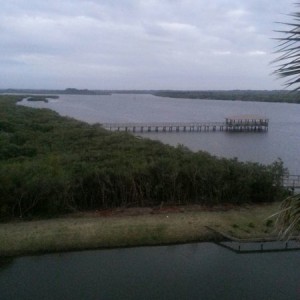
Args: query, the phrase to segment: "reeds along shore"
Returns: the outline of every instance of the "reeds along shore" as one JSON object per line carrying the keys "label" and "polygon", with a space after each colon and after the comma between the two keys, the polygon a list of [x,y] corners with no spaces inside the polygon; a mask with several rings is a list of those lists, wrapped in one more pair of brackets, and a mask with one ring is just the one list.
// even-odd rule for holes
{"label": "reeds along shore", "polygon": [[211,205],[223,203],[232,203],[237,204],[253,202],[271,202],[282,198],[285,192],[281,185],[281,180],[284,170],[282,162],[277,161],[270,165],[263,165],[255,163],[243,163],[233,159],[220,159],[201,151],[194,153],[183,146],[173,147],[151,140],[138,138],[128,133],[115,133],[106,131],[99,125],[91,125],[69,118],[64,118],[49,110],[26,108],[15,104],[23,96],[0,96],[0,219],[19,218],[38,216],[51,216],[79,210],[90,210],[113,207],[156,206],[162,203],[177,205],[193,203]]}

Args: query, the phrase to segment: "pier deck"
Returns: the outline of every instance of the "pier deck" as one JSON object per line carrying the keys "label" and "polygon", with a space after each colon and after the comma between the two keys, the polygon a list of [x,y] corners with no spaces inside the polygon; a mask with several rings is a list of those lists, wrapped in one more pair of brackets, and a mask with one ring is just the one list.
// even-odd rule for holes
{"label": "pier deck", "polygon": [[216,131],[222,131],[226,129],[226,126],[224,122],[152,122],[146,123],[103,123],[102,126],[108,130],[117,131],[143,132],[187,132]]}
{"label": "pier deck", "polygon": [[243,114],[245,115],[241,115],[233,116],[225,118],[226,127],[227,131],[267,131],[268,127],[269,119],[263,116],[254,115],[248,114]]}
{"label": "pier deck", "polygon": [[259,123],[246,124],[238,124],[232,125],[225,122],[164,122],[148,123],[103,123],[102,126],[106,129],[112,131],[139,132],[143,133],[148,132],[210,132],[220,131],[239,132],[266,132],[268,129],[268,125]]}
{"label": "pier deck", "polygon": [[269,120],[265,117],[254,115],[242,115],[238,116],[229,117],[225,118],[225,122],[179,122],[145,122],[103,123],[102,126],[106,129],[113,131],[140,132],[198,132],[219,131],[242,132],[266,132],[268,129],[268,124]]}

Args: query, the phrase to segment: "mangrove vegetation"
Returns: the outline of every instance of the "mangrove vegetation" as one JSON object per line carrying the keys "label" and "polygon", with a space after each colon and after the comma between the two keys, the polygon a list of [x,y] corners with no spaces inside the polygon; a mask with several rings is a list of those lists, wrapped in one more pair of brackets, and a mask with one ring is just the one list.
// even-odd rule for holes
{"label": "mangrove vegetation", "polygon": [[200,151],[195,153],[180,145],[176,147],[165,145],[160,142],[141,138],[125,132],[110,132],[103,129],[100,124],[91,125],[73,119],[60,116],[56,113],[47,109],[35,109],[17,105],[22,96],[2,96],[0,98],[0,218],[5,219],[18,217],[51,216],[78,210],[97,210],[105,208],[139,206],[157,206],[163,203],[170,205],[198,204],[209,205],[228,203],[234,204],[271,202],[282,199],[284,191],[281,185],[281,179],[285,170],[280,160],[268,165],[214,157],[208,153]]}

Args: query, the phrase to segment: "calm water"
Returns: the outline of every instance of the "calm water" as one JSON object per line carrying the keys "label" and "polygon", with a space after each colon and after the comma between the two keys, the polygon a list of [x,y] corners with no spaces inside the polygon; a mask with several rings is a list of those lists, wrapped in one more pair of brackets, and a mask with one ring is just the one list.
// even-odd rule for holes
{"label": "calm water", "polygon": [[207,300],[246,299],[256,300],[300,299],[300,272],[298,267],[300,263],[300,252],[291,252],[264,254],[237,254],[211,243],[201,243],[175,246],[151,247],[90,251],[17,258],[0,269],[0,300],[19,299],[25,300],[70,299],[74,300],[103,299],[201,299]]}
{"label": "calm water", "polygon": [[197,133],[144,133],[142,136],[160,140],[171,145],[183,144],[195,151],[204,150],[218,156],[229,157],[236,157],[244,161],[252,161],[264,163],[270,163],[280,157],[289,169],[291,174],[300,174],[300,158],[299,154],[300,144],[300,105],[281,103],[268,103],[233,101],[178,99],[165,98],[148,95],[126,95],[114,94],[110,96],[101,96],[63,95],[58,99],[50,99],[49,103],[33,102],[22,104],[37,107],[45,107],[53,109],[62,115],[70,116],[91,123],[117,122],[170,121],[224,121],[226,116],[241,114],[258,114],[266,116],[270,119],[269,133],[227,133],[223,132]]}

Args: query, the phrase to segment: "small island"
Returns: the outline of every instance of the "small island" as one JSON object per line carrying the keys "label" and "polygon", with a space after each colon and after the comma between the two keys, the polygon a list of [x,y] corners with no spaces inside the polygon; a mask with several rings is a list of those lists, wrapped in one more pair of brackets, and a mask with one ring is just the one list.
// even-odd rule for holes
{"label": "small island", "polygon": [[35,96],[31,96],[25,100],[32,102],[43,102],[47,103],[50,101],[47,99],[56,99],[60,98],[58,96],[50,95],[33,95]]}

